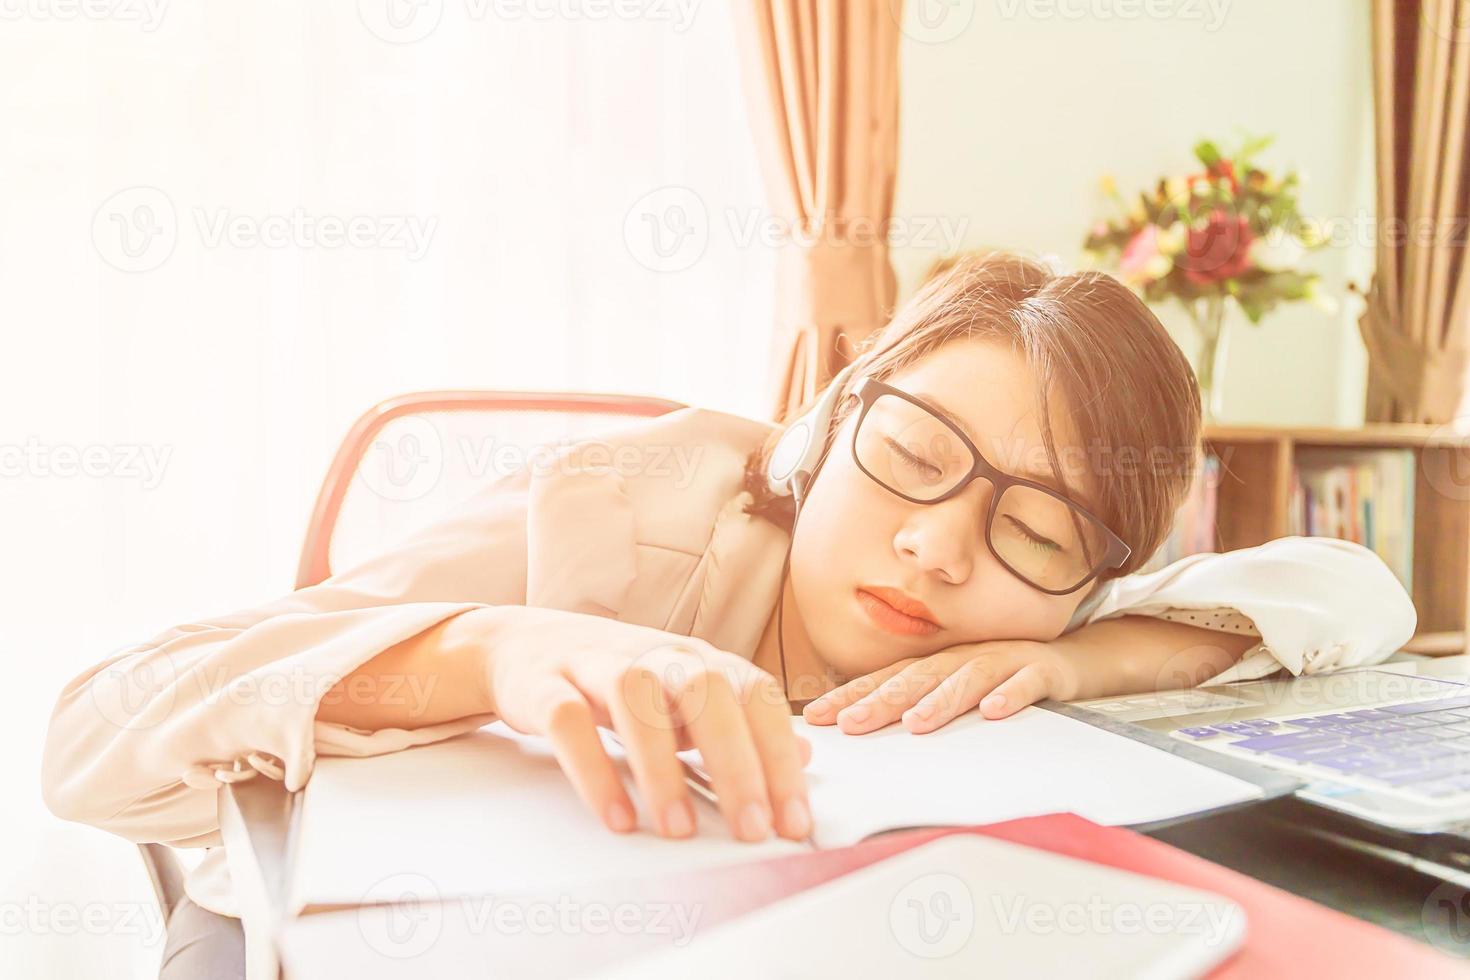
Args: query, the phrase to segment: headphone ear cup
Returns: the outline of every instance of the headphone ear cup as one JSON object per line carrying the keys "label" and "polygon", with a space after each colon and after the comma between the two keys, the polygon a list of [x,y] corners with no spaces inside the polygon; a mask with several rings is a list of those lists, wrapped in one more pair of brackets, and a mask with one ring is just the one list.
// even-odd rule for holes
{"label": "headphone ear cup", "polygon": [[[794,480],[804,473],[806,480],[810,480],[819,462],[841,388],[856,366],[848,365],[832,380],[814,406],[806,413],[791,422],[773,450],[767,469],[767,485],[770,492],[778,496],[790,496],[795,492]],[[855,393],[849,393],[849,397],[856,397]]]}
{"label": "headphone ear cup", "polygon": [[799,471],[806,460],[812,439],[812,427],[809,415],[805,415],[790,423],[771,454],[767,472],[768,489],[773,493],[782,496],[790,495],[793,491],[791,484],[792,477]]}

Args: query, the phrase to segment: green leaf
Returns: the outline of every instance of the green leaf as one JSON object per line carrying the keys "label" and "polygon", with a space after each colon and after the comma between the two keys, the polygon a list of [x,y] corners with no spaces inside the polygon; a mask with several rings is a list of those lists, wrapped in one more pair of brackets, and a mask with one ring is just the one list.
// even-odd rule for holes
{"label": "green leaf", "polygon": [[1219,162],[1222,156],[1217,146],[1209,140],[1201,140],[1194,148],[1195,155],[1205,166],[1210,167]]}
{"label": "green leaf", "polygon": [[1269,147],[1275,140],[1274,133],[1247,139],[1243,142],[1237,155],[1238,159],[1248,159]]}

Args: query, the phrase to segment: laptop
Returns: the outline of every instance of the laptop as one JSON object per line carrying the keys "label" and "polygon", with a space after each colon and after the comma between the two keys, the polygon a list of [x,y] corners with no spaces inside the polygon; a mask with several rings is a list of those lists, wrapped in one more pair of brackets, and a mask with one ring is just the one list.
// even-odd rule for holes
{"label": "laptop", "polygon": [[668,944],[596,975],[603,980],[838,976],[951,978],[1067,976],[1083,970],[1088,976],[1154,980],[1199,977],[1208,973],[1241,947],[1247,927],[1243,908],[1219,895],[1001,840],[960,833],[940,838],[699,933],[687,946]]}
{"label": "laptop", "polygon": [[1079,701],[1061,707],[1065,713],[1159,744],[1188,745],[1204,752],[1188,751],[1192,757],[1267,768],[1300,780],[1294,799],[1333,819],[1327,826],[1383,844],[1464,867],[1470,854],[1470,656],[1405,659],[1373,666],[1309,675]]}

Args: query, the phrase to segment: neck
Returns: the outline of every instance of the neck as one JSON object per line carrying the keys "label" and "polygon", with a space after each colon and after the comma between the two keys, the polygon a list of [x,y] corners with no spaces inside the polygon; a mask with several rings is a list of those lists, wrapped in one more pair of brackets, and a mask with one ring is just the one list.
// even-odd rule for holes
{"label": "neck", "polygon": [[[783,675],[781,648],[784,639],[784,680],[787,698],[798,712],[807,703],[842,683],[816,652],[797,606],[788,570],[783,577],[778,604],[774,606],[753,657],[753,664],[782,681]],[[784,632],[778,641],[777,629],[784,619]]]}

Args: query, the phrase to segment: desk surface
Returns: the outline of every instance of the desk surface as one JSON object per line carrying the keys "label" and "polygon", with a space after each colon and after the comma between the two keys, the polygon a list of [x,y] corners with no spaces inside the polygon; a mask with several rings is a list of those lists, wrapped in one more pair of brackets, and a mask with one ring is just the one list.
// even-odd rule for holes
{"label": "desk surface", "polygon": [[[1290,892],[1470,960],[1470,941],[1455,941],[1441,929],[1429,934],[1423,912],[1432,895],[1445,884],[1440,879],[1314,836],[1302,828],[1289,800],[1271,801],[1154,830],[1149,836]],[[249,847],[261,865],[262,879],[283,881],[285,839],[268,820],[246,820],[233,835],[250,834]],[[258,778],[229,787],[238,812],[258,814],[282,813],[280,783]],[[1470,895],[1459,889],[1451,898],[1459,908],[1470,908]],[[226,847],[235,846],[227,830]]]}

